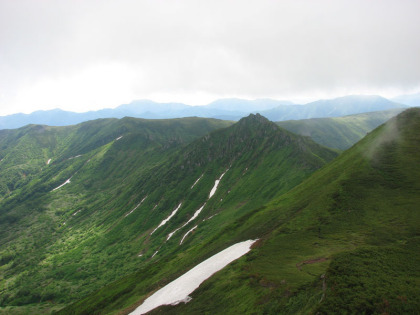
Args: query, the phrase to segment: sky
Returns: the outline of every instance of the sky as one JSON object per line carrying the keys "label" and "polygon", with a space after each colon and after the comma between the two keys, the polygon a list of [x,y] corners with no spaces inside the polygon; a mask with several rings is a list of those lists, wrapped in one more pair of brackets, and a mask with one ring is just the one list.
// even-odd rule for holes
{"label": "sky", "polygon": [[192,105],[203,105],[220,98],[235,97],[250,99],[269,98],[294,101],[298,103],[350,94],[377,94],[387,97],[420,92],[420,0],[306,0],[222,0],[149,0],[120,0],[116,1],[96,0],[0,0],[0,115],[58,108],[79,112],[117,106],[138,99],[149,99],[160,102],[181,102]]}

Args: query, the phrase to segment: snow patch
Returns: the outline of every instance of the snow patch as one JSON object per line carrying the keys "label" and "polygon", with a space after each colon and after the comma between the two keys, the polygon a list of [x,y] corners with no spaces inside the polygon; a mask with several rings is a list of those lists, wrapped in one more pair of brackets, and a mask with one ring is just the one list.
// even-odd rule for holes
{"label": "snow patch", "polygon": [[138,257],[142,257],[143,255],[144,254],[139,254]]}
{"label": "snow patch", "polygon": [[182,227],[178,228],[172,232],[168,234],[166,241],[168,241],[173,235],[175,233],[180,229],[182,229],[180,228]]}
{"label": "snow patch", "polygon": [[143,198],[140,202],[140,203],[135,206],[135,208],[133,208],[130,212],[125,215],[125,217],[126,217],[138,208],[143,202],[147,197],[147,196]]}
{"label": "snow patch", "polygon": [[188,231],[187,231],[183,237],[180,242],[180,246],[182,244],[187,235],[197,228],[199,226],[197,225],[195,226]]}
{"label": "snow patch", "polygon": [[187,295],[184,299],[177,301],[171,304],[173,306],[178,305],[180,303],[185,303],[185,304],[192,300],[192,298],[191,297]]}
{"label": "snow patch", "polygon": [[72,181],[70,181],[72,177],[71,177],[68,179],[62,184],[50,191],[54,191],[64,186],[65,185],[70,183]]}
{"label": "snow patch", "polygon": [[220,177],[220,178],[215,181],[215,185],[214,186],[210,192],[209,197],[209,199],[214,195],[221,180],[225,174],[229,169],[227,169]]}
{"label": "snow patch", "polygon": [[152,258],[159,252],[157,251],[150,257]]}
{"label": "snow patch", "polygon": [[51,161],[51,159],[49,159],[46,164],[49,165]]}
{"label": "snow patch", "polygon": [[215,214],[203,220],[204,221],[210,220],[212,218],[218,214]]}
{"label": "snow patch", "polygon": [[73,157],[68,158],[68,160],[69,160],[83,156],[81,154]]}
{"label": "snow patch", "polygon": [[166,240],[167,242],[173,235],[173,234],[179,230],[184,227],[189,223],[195,219],[200,213],[203,209],[206,204],[205,202],[204,205],[198,209],[190,219],[183,225],[179,228],[178,228],[172,232],[168,234],[168,236]]}
{"label": "snow patch", "polygon": [[116,137],[115,141],[121,140],[120,139],[124,136],[121,136],[117,138]]}
{"label": "snow patch", "polygon": [[194,214],[193,217],[190,218],[187,223],[185,223],[182,227],[186,226],[189,222],[193,221],[200,213],[206,204],[205,202],[204,205],[197,210]]}
{"label": "snow patch", "polygon": [[74,216],[81,212],[81,210],[80,210],[76,211],[76,212],[72,214]]}
{"label": "snow patch", "polygon": [[250,240],[238,243],[231,246],[202,262],[175,280],[165,286],[146,299],[141,305],[130,314],[137,315],[144,314],[162,305],[175,305],[181,302],[187,303],[192,299],[188,296],[200,286],[200,284],[213,275],[213,274],[222,269],[233,261],[239,258],[250,251],[252,244],[257,240]]}
{"label": "snow patch", "polygon": [[202,174],[194,183],[191,187],[191,189],[194,187],[203,176],[205,174]]}
{"label": "snow patch", "polygon": [[180,203],[176,209],[165,219],[152,231],[150,235],[151,235],[160,227],[167,223],[176,213],[179,209],[181,207],[182,203]]}

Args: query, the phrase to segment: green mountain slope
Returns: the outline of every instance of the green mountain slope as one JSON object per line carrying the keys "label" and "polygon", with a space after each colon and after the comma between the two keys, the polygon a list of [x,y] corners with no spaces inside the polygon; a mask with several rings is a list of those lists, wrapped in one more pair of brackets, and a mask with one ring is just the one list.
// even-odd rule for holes
{"label": "green mountain slope", "polygon": [[[66,304],[80,298],[110,282],[142,268],[155,268],[157,262],[184,255],[188,248],[202,244],[239,217],[274,197],[283,194],[330,160],[336,157],[336,153],[315,143],[311,140],[283,130],[259,115],[252,115],[229,127],[217,130],[186,145],[187,134],[192,138],[199,133],[193,128],[190,134],[183,131],[184,138],[178,139],[178,130],[163,124],[176,125],[178,120],[155,124],[167,133],[152,132],[142,126],[135,126],[121,138],[121,132],[109,134],[106,128],[87,125],[78,138],[82,141],[69,143],[63,149],[63,153],[43,171],[2,201],[0,218],[1,230],[0,254],[2,258],[2,306],[16,306],[50,302]],[[196,225],[195,229],[186,238],[186,233]],[[138,120],[123,120],[126,125]],[[207,120],[201,120],[203,131]],[[221,184],[215,188],[215,182],[218,178]],[[180,267],[188,266],[181,262]],[[188,120],[179,120],[185,124]]]}
{"label": "green mountain slope", "polygon": [[349,148],[362,138],[369,132],[404,110],[403,108],[400,109],[392,109],[385,111],[372,112],[341,117],[325,118],[317,118],[297,120],[293,120],[276,122],[278,125],[294,133],[310,137],[316,142],[328,147],[344,150]]}
{"label": "green mountain slope", "polygon": [[[35,125],[29,125],[16,130],[0,130],[0,200],[9,195],[15,190],[30,182],[36,175],[46,171],[46,169],[64,161],[76,157],[82,157],[82,160],[87,161],[83,155],[113,142],[120,137],[120,142],[132,144],[131,154],[137,152],[150,153],[155,150],[154,158],[158,157],[164,150],[188,143],[195,139],[215,129],[230,126],[231,122],[212,119],[190,118],[167,120],[147,120],[130,118],[126,117],[120,120],[116,119],[101,119],[67,127],[55,127]],[[143,163],[148,163],[155,160],[149,156],[138,156],[143,159]]]}
{"label": "green mountain slope", "polygon": [[[141,303],[145,297],[216,252],[238,241],[259,238],[259,242],[249,254],[224,269],[205,282],[191,295],[192,299],[189,303],[160,307],[150,313],[181,314],[211,313],[216,314],[260,313],[269,314],[315,313],[324,314],[342,313],[397,314],[418,314],[420,309],[418,298],[420,281],[419,254],[420,155],[418,150],[420,143],[420,109],[409,109],[373,131],[353,147],[286,194],[235,219],[211,238],[195,244],[183,252],[168,256],[100,290],[66,309],[61,313],[127,313]],[[208,229],[204,224],[202,230]]]}

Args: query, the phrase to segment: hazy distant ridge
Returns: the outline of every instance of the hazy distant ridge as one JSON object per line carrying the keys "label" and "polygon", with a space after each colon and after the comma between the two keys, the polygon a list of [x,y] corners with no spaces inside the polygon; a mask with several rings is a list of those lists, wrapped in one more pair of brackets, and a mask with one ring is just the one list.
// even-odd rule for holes
{"label": "hazy distant ridge", "polygon": [[302,105],[296,105],[291,102],[268,99],[247,100],[241,99],[221,99],[204,106],[193,106],[180,103],[159,103],[148,100],[140,100],[125,104],[113,109],[105,109],[80,113],[76,113],[57,109],[45,111],[37,111],[30,114],[16,114],[0,117],[0,129],[9,129],[18,128],[30,124],[43,124],[53,126],[62,126],[75,124],[86,121],[101,118],[117,118],[130,117],[156,119],[190,117],[192,116],[230,120],[237,120],[252,113],[259,112],[272,121],[326,117],[335,117],[353,114],[407,107],[406,105],[394,102],[379,96],[357,96],[353,95],[329,100],[322,100]]}

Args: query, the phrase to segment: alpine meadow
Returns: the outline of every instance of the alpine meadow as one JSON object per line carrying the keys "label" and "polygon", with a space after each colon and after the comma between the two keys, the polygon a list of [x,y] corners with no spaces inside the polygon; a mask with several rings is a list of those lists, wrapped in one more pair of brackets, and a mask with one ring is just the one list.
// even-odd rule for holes
{"label": "alpine meadow", "polygon": [[[241,241],[255,240],[249,252],[212,276],[191,293],[191,301],[172,306],[162,304],[151,313],[263,313],[272,314],[311,313],[415,313],[419,310],[418,287],[420,276],[418,265],[418,231],[420,195],[420,162],[419,147],[420,109],[408,109],[372,131],[355,145],[342,153],[317,144],[309,138],[291,133],[258,114],[233,122],[202,118],[190,118],[163,120],[125,119],[102,119],[66,127],[31,125],[18,129],[1,131],[1,230],[2,310],[7,313],[114,314],[131,312],[151,294],[213,255]],[[350,117],[340,121],[346,125]]]}
{"label": "alpine meadow", "polygon": [[117,0],[19,0],[0,0],[0,315],[243,315],[420,315],[420,0],[227,0]]}

